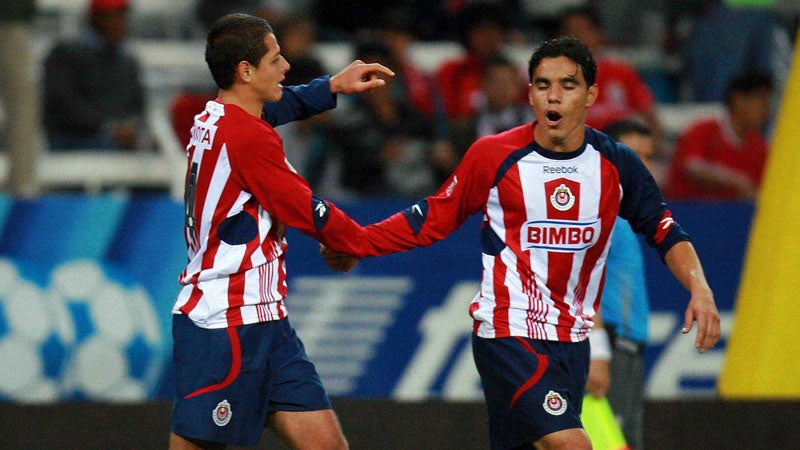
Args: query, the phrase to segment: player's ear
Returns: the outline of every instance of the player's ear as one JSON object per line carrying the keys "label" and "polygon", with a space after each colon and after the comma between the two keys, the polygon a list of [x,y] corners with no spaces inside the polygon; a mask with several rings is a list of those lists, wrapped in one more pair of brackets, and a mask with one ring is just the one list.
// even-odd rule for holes
{"label": "player's ear", "polygon": [[586,106],[587,107],[591,106],[596,100],[599,93],[599,88],[597,84],[592,84],[594,85],[589,86],[588,90]]}
{"label": "player's ear", "polygon": [[250,81],[253,73],[253,69],[251,64],[247,61],[242,61],[237,65],[236,72],[237,70],[237,75],[240,79],[246,83]]}
{"label": "player's ear", "polygon": [[534,104],[534,98],[533,93],[534,87],[532,83],[529,83],[528,86],[527,93],[528,101],[529,105],[533,106]]}

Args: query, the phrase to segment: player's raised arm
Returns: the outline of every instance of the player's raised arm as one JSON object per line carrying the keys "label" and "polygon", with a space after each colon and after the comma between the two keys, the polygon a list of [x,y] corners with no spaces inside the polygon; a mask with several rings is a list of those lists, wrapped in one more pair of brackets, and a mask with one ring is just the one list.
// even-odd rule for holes
{"label": "player's raised arm", "polygon": [[307,84],[285,87],[283,96],[276,102],[267,102],[263,104],[261,118],[274,127],[298,120],[303,120],[336,107],[336,94],[355,94],[365,92],[385,85],[385,78],[394,76],[394,72],[385,66],[375,63],[369,64],[356,60],[333,76],[325,75],[312,80]]}

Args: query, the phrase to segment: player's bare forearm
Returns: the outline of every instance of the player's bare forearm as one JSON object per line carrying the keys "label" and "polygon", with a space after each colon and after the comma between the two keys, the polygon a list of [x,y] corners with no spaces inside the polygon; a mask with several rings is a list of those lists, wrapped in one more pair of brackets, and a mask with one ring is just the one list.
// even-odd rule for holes
{"label": "player's bare forearm", "polygon": [[345,94],[352,94],[364,92],[386,85],[385,78],[394,76],[395,74],[392,70],[378,63],[365,63],[360,60],[356,60],[341,71],[330,78],[330,85],[331,93],[336,94],[340,93]]}
{"label": "player's bare forearm", "polygon": [[586,390],[592,395],[597,398],[605,397],[611,382],[609,369],[611,354],[611,349],[608,334],[603,324],[601,310],[593,317],[595,323],[589,334],[591,360],[587,379]]}
{"label": "player's bare forearm", "polygon": [[685,241],[673,246],[665,255],[665,261],[668,267],[679,282],[690,292],[691,296],[685,315],[685,320],[682,332],[687,333],[691,330],[696,320],[698,328],[695,344],[700,353],[704,353],[718,342],[721,334],[719,314],[714,299],[713,293],[706,279],[698,257],[692,243]]}
{"label": "player's bare forearm", "polygon": [[609,359],[591,359],[587,378],[586,391],[596,398],[605,397],[612,381],[610,378],[609,363]]}

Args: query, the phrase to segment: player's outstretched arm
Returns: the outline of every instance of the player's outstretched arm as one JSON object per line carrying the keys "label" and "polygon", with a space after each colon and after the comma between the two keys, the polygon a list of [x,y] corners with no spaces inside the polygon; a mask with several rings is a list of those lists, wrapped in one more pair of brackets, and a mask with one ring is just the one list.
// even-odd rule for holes
{"label": "player's outstretched arm", "polygon": [[698,257],[692,244],[686,240],[673,246],[665,255],[665,262],[675,277],[690,293],[691,297],[685,313],[685,322],[681,331],[685,334],[690,332],[695,321],[697,323],[697,336],[695,345],[700,353],[704,353],[718,342],[721,334],[720,327],[720,319],[711,288],[708,284]]}
{"label": "player's outstretched arm", "polygon": [[348,272],[354,267],[359,260],[357,257],[337,252],[330,249],[321,244],[320,245],[320,254],[328,266],[333,270],[339,272]]}
{"label": "player's outstretched arm", "polygon": [[339,72],[330,78],[330,89],[333,94],[353,94],[367,91],[386,85],[385,77],[393,77],[395,74],[392,70],[378,63],[365,63],[360,60],[356,60]]}

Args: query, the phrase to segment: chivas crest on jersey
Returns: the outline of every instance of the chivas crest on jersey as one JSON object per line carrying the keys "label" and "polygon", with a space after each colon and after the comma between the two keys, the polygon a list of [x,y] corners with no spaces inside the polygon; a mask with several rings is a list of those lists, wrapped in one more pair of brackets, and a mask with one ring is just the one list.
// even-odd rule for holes
{"label": "chivas crest on jersey", "polygon": [[572,192],[569,187],[564,184],[560,184],[550,196],[550,202],[554,208],[560,211],[564,211],[568,210],[574,206],[576,197]]}

